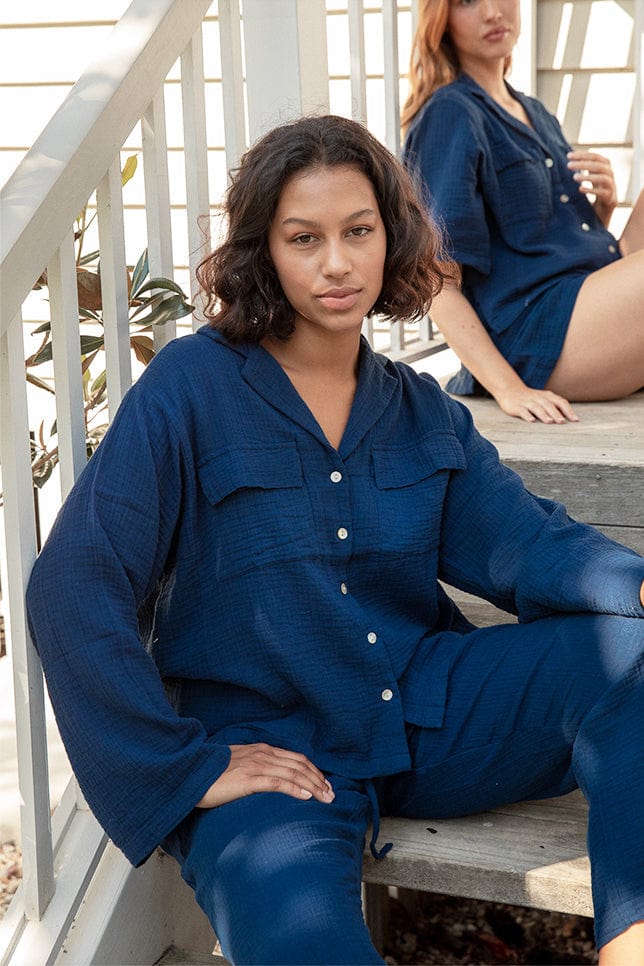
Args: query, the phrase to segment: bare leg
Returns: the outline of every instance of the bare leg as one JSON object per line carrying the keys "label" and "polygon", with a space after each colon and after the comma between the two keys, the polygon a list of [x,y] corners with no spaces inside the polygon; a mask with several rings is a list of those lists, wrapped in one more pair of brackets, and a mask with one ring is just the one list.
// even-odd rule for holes
{"label": "bare leg", "polygon": [[[644,247],[595,272],[586,279],[579,292],[561,354],[546,387],[572,401],[596,401],[622,398],[644,387]],[[641,229],[644,235],[644,199],[637,212],[637,218],[641,217]],[[633,221],[634,233],[639,226]]]}
{"label": "bare leg", "polygon": [[602,947],[599,952],[599,966],[644,966],[644,922],[638,922]]}
{"label": "bare leg", "polygon": [[640,250],[644,249],[644,190],[643,188],[634,205],[630,216],[625,227],[619,243],[621,252],[624,255]]}

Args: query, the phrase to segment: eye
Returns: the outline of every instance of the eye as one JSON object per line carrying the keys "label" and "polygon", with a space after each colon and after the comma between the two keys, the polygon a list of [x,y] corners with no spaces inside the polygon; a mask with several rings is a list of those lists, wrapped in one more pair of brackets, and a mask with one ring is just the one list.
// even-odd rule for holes
{"label": "eye", "polygon": [[293,238],[292,241],[295,245],[305,246],[309,244],[315,240],[315,236],[309,233],[301,233]]}
{"label": "eye", "polygon": [[355,237],[362,237],[370,233],[373,230],[367,226],[357,226],[349,230],[348,235]]}

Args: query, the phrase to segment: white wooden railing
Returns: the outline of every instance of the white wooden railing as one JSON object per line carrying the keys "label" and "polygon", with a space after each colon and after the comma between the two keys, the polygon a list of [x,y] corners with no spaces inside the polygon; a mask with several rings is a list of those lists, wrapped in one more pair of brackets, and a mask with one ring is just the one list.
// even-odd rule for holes
{"label": "white wooden railing", "polygon": [[[120,962],[128,949],[128,961],[152,962],[174,938],[142,904],[151,880],[159,903],[158,869],[135,875],[107,841],[72,779],[50,820],[44,690],[41,669],[26,626],[24,591],[37,548],[31,473],[28,400],[26,387],[23,308],[43,270],[47,272],[60,469],[60,500],[66,495],[86,460],[75,250],[72,227],[79,211],[90,201],[97,209],[109,412],[111,417],[131,382],[124,212],[121,182],[121,151],[135,125],[140,124],[150,276],[173,276],[172,209],[169,184],[164,82],[179,58],[183,127],[188,255],[191,280],[204,247],[203,216],[217,204],[208,182],[202,31],[205,13],[218,21],[226,169],[234,166],[248,142],[276,120],[311,109],[329,111],[325,0],[244,0],[242,25],[239,0],[134,0],[99,56],[84,73],[2,191],[2,284],[0,307],[0,438],[5,548],[2,586],[13,664],[21,810],[23,882],[0,928],[1,963],[44,964],[65,956],[65,962]],[[399,87],[396,0],[385,0],[381,12],[384,24],[384,125],[388,146],[397,151]],[[351,95],[354,117],[367,118],[362,0],[351,0],[348,5]],[[125,894],[139,896],[126,919],[134,926],[106,939],[106,923]],[[157,348],[176,333],[170,322],[154,332]],[[69,930],[75,920],[93,910],[92,928]],[[405,332],[395,329],[390,349],[397,354],[404,350]],[[428,324],[413,336],[416,350],[432,336]],[[191,283],[193,301],[200,298]],[[140,924],[148,916],[147,932]]]}

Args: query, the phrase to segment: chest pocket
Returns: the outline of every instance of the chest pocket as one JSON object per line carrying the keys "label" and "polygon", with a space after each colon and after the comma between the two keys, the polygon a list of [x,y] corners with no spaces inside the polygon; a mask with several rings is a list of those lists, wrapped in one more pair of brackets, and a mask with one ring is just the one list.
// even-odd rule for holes
{"label": "chest pocket", "polygon": [[553,191],[551,169],[546,164],[546,156],[538,150],[531,152],[520,150],[515,146],[505,144],[503,150],[494,156],[497,198],[494,208],[502,231],[524,227],[531,234],[536,230],[546,229],[553,214],[552,198]]}
{"label": "chest pocket", "polygon": [[286,442],[268,446],[235,446],[219,451],[206,458],[198,467],[200,485],[209,503],[212,521],[210,545],[207,550],[210,565],[218,577],[232,576],[274,562],[301,557],[311,551],[314,534],[312,511],[304,481],[300,457],[295,443]]}
{"label": "chest pocket", "polygon": [[443,503],[450,470],[466,468],[466,458],[460,442],[454,433],[436,431],[412,445],[399,446],[374,447],[372,455],[380,530],[380,542],[383,550],[404,554],[410,552],[426,552],[439,543]]}

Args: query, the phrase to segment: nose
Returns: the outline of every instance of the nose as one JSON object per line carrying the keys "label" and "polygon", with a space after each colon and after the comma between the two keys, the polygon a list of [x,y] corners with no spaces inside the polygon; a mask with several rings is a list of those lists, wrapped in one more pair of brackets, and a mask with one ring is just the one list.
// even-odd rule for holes
{"label": "nose", "polygon": [[500,11],[498,0],[483,0],[483,12],[486,20],[495,20],[501,18],[501,9]]}
{"label": "nose", "polygon": [[343,278],[350,272],[351,266],[348,251],[343,239],[330,239],[325,246],[324,251],[324,257],[322,270],[325,276],[333,278]]}

